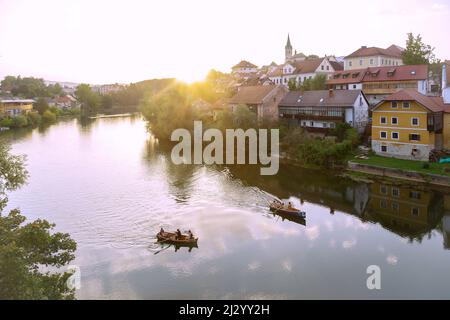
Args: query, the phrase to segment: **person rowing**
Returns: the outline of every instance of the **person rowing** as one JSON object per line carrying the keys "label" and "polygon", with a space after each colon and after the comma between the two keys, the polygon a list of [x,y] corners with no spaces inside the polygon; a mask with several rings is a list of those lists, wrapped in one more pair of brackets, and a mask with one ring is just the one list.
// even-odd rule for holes
{"label": "person rowing", "polygon": [[191,231],[191,230],[188,231],[189,239],[194,239],[194,236],[192,232]]}

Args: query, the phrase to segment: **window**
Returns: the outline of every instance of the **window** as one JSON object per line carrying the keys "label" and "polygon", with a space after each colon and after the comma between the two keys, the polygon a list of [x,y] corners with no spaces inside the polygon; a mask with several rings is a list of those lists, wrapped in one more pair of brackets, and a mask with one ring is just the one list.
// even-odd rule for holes
{"label": "window", "polygon": [[386,195],[387,193],[387,187],[385,185],[381,185],[380,188],[380,193]]}
{"label": "window", "polygon": [[348,64],[350,66],[352,66],[352,61],[349,61]]}
{"label": "window", "polygon": [[380,118],[380,123],[382,124],[386,124],[387,122],[387,118],[383,116],[381,117]]}
{"label": "window", "polygon": [[409,140],[412,141],[420,141],[420,134],[410,134],[409,136]]}
{"label": "window", "polygon": [[356,84],[353,84],[353,89],[356,89]]}
{"label": "window", "polygon": [[326,70],[329,70],[329,66],[326,66]]}
{"label": "window", "polygon": [[380,199],[380,207],[385,209],[386,207],[387,209],[387,201],[384,199]]}
{"label": "window", "polygon": [[392,190],[392,196],[395,197],[399,197],[400,195],[400,189],[396,187],[393,187]]}
{"label": "window", "polygon": [[397,108],[397,102],[396,101],[392,101],[391,107],[393,108]]}
{"label": "window", "polygon": [[391,120],[391,124],[396,125],[398,124],[398,118],[396,117],[392,117]]}
{"label": "window", "polygon": [[380,138],[383,139],[387,139],[387,132],[385,131],[381,131],[380,134]]}
{"label": "window", "polygon": [[325,123],[322,123],[323,128],[327,128],[327,123],[323,122]]}
{"label": "window", "polygon": [[420,212],[419,208],[415,207],[414,206],[411,210],[412,215],[417,216],[418,216]]}
{"label": "window", "polygon": [[410,191],[409,196],[410,198],[415,199],[420,199],[421,197],[421,193],[418,191]]}
{"label": "window", "polygon": [[386,145],[382,145],[381,148],[381,152],[387,152],[387,146]]}
{"label": "window", "polygon": [[413,117],[411,120],[411,124],[414,126],[419,126],[419,118]]}
{"label": "window", "polygon": [[403,104],[403,108],[410,108],[410,102],[408,101],[404,101]]}
{"label": "window", "polygon": [[374,59],[370,59],[370,64],[373,65],[374,61]]}
{"label": "window", "polygon": [[363,60],[361,58],[359,61],[359,65],[363,65]]}
{"label": "window", "polygon": [[324,70],[324,66],[322,64],[321,69],[322,70]]}
{"label": "window", "polygon": [[384,63],[384,59],[381,59],[381,63],[383,66]]}
{"label": "window", "polygon": [[330,128],[335,128],[335,126],[336,126],[334,122],[331,122],[330,124]]}
{"label": "window", "polygon": [[395,211],[399,211],[399,204],[396,202],[392,202],[392,210]]}
{"label": "window", "polygon": [[306,127],[306,121],[303,121],[302,124],[302,126]]}
{"label": "window", "polygon": [[399,138],[399,133],[397,132],[392,132],[391,134],[391,138],[395,140],[398,140]]}
{"label": "window", "polygon": [[314,122],[312,121],[310,121],[310,126],[313,127],[314,127]]}

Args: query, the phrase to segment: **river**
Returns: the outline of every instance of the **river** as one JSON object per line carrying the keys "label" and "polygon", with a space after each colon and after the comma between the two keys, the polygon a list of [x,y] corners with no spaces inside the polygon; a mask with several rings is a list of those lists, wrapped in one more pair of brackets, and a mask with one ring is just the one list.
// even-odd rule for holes
{"label": "river", "polygon": [[[81,287],[76,294],[78,299],[266,299],[430,298],[450,298],[450,195],[418,186],[354,182],[329,173],[282,165],[277,176],[260,176],[256,166],[235,167],[175,165],[171,163],[169,149],[158,144],[147,131],[145,122],[139,117],[98,119],[84,124],[77,119],[60,122],[46,129],[23,130],[1,133],[12,143],[12,152],[27,155],[27,166],[30,176],[27,186],[9,194],[8,210],[17,206],[28,219],[44,218],[56,224],[56,230],[69,233],[78,245],[75,260],[70,264],[78,266],[81,273]],[[168,229],[190,229],[199,237],[198,248],[176,248],[157,244],[154,237],[161,227]],[[266,192],[291,201],[308,213],[305,221],[290,219],[270,213],[267,208]],[[381,290],[369,290],[366,285],[367,267],[377,265],[381,271]]]}

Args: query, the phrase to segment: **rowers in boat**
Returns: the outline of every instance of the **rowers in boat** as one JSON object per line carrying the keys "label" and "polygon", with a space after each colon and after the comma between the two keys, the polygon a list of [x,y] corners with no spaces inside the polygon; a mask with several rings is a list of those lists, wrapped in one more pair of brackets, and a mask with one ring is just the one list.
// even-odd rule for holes
{"label": "rowers in boat", "polygon": [[297,216],[302,218],[306,218],[306,213],[292,206],[292,203],[290,202],[286,205],[280,201],[276,200],[274,200],[269,206],[271,211],[275,212],[279,212],[285,214]]}
{"label": "rowers in boat", "polygon": [[176,232],[166,232],[162,227],[160,231],[157,235],[157,237],[158,241],[182,246],[184,245],[187,246],[196,246],[197,244],[198,238],[194,237],[193,233],[189,230],[187,235],[182,234],[180,230],[178,228]]}

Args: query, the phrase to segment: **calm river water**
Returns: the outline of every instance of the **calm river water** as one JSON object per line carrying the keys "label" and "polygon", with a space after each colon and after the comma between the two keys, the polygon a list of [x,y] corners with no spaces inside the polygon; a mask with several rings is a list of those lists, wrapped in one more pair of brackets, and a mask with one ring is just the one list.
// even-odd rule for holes
{"label": "calm river water", "polygon": [[[29,219],[44,218],[55,223],[57,231],[68,232],[79,244],[73,264],[81,269],[81,288],[77,292],[78,299],[141,298],[171,299],[196,298],[229,299],[387,298],[450,298],[450,195],[417,187],[357,183],[325,173],[305,170],[294,167],[281,167],[278,176],[262,177],[256,167],[236,167],[176,166],[171,163],[170,150],[159,145],[146,130],[145,122],[138,117],[101,119],[82,124],[77,120],[58,123],[45,130],[13,131],[1,134],[12,142],[13,152],[28,155],[27,164],[30,176],[28,185],[10,194],[9,208],[19,207]],[[198,248],[188,249],[161,246],[155,243],[155,235],[162,226],[168,229],[191,229],[199,238]],[[265,192],[287,199],[307,212],[306,221],[291,221],[268,211]],[[367,269],[371,264],[381,267],[381,290],[367,290]]]}

